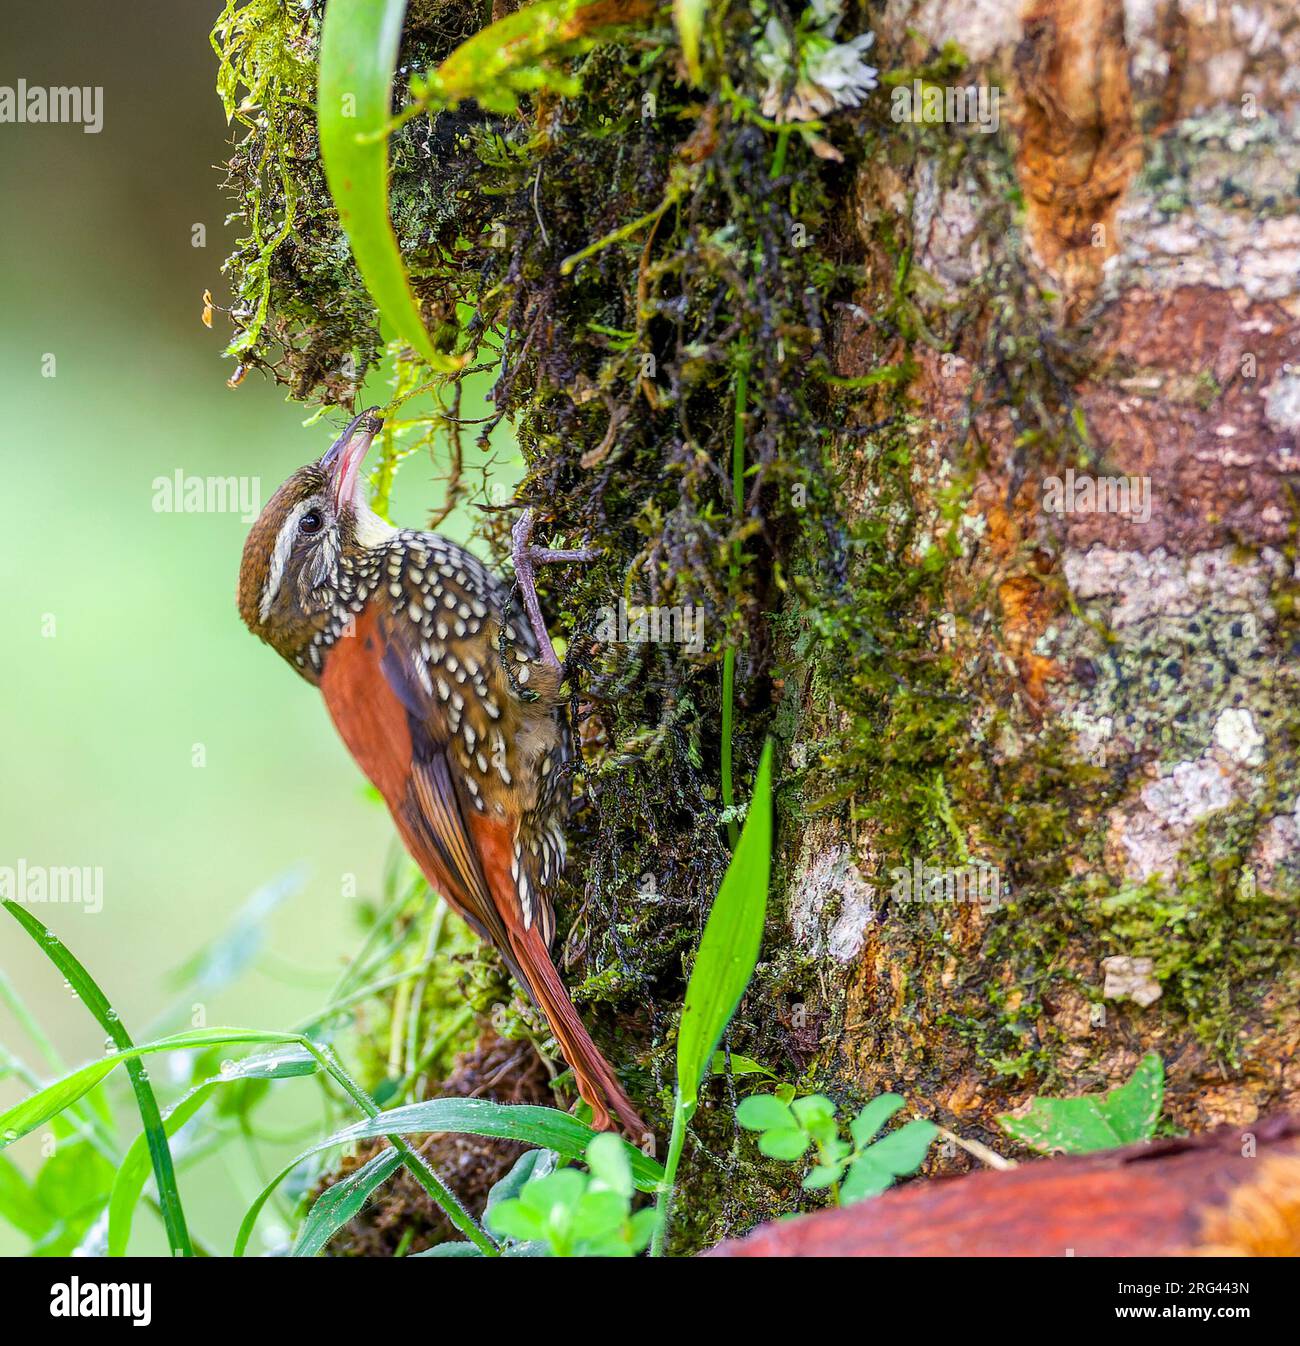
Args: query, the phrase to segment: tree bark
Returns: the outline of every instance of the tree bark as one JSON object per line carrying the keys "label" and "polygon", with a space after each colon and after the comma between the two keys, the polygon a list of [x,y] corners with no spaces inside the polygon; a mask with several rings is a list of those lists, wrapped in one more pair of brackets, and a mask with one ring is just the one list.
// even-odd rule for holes
{"label": "tree bark", "polygon": [[[939,783],[941,822],[923,855],[886,843],[848,808],[786,841],[796,858],[787,891],[790,939],[824,962],[823,1061],[868,1094],[896,1088],[922,1113],[1008,1152],[994,1119],[1037,1092],[1076,1093],[1117,1084],[1149,1048],[1166,1060],[1168,1121],[1194,1132],[1226,1122],[1242,1128],[1296,1098],[1297,753],[1294,530],[1300,395],[1300,221],[1295,212],[1297,18],[1287,5],[1083,3],[890,4],[877,30],[887,66],[922,63],[953,38],[972,61],[958,80],[1001,88],[1004,134],[968,137],[959,155],[945,136],[895,139],[858,172],[852,211],[874,275],[837,332],[841,374],[865,374],[874,359],[867,321],[893,275],[879,243],[886,233],[906,238],[928,342],[895,341],[890,360],[913,355],[913,496],[925,525],[897,561],[915,567],[954,514],[938,493],[959,482],[953,553],[935,606],[899,616],[934,628],[936,658],[951,660],[963,697]],[[1006,893],[1001,903],[917,900],[916,884],[890,887],[917,860],[952,871],[975,859],[993,865]],[[1079,478],[1149,482],[1149,510],[1089,508]],[[792,756],[810,760],[844,708],[804,695]],[[841,445],[868,514],[878,498],[873,464]],[[971,1162],[951,1147],[931,1171],[962,1170]]]}

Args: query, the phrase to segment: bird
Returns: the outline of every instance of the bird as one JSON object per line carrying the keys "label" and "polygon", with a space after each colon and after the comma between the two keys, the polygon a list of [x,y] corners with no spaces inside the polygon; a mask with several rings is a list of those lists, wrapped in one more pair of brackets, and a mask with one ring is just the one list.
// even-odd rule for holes
{"label": "bird", "polygon": [[556,920],[550,896],[565,860],[564,826],[571,806],[568,764],[572,752],[559,697],[564,671],[547,634],[534,584],[534,562],[589,559],[592,550],[553,551],[531,545],[534,511],[526,509],[513,530],[515,577],[523,592],[526,621],[512,620],[511,587],[466,549],[437,533],[394,527],[371,509],[360,468],[383,421],[373,408],[356,415],[323,456],[299,468],[274,492],[251,527],[240,559],[238,610],[247,627],[320,691],[334,726],[362,771],[383,796],[404,845],[430,884],[476,933],[498,949],[515,978],[541,1009],[599,1130],[613,1129],[611,1110],[628,1138],[641,1145],[651,1134],[577,1013],[550,955]]}

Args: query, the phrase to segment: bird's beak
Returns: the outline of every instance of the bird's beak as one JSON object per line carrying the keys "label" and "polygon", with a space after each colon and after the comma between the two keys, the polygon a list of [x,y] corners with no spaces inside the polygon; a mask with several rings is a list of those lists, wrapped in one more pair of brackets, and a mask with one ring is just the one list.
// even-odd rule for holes
{"label": "bird's beak", "polygon": [[348,503],[352,502],[356,493],[359,470],[376,434],[382,429],[383,421],[377,414],[377,408],[370,408],[355,417],[318,463],[330,476],[336,514]]}

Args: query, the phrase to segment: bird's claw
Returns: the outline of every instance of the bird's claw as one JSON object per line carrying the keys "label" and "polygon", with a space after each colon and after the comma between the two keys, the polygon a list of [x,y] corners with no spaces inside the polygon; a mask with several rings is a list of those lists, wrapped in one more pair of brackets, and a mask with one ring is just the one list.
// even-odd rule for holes
{"label": "bird's claw", "polygon": [[599,548],[554,549],[536,546],[531,541],[536,522],[536,512],[529,506],[512,527],[512,556],[517,584],[522,592],[525,609],[543,661],[563,677],[564,670],[551,642],[536,590],[535,565],[563,562],[590,562],[602,554]]}

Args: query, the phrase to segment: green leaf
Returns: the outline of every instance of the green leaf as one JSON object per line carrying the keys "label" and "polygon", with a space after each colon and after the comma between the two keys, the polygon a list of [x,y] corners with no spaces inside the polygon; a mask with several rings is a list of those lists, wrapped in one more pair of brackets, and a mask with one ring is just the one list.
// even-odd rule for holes
{"label": "green leaf", "polygon": [[629,1215],[629,1199],[612,1190],[597,1191],[588,1189],[574,1204],[570,1228],[574,1237],[581,1242],[599,1239],[610,1234],[618,1235]]}
{"label": "green leaf", "polygon": [[374,1155],[367,1163],[324,1191],[314,1204],[300,1229],[291,1256],[303,1257],[316,1255],[336,1233],[362,1210],[374,1190],[391,1176],[403,1164],[403,1156],[391,1146]]}
{"label": "green leaf", "polygon": [[884,1193],[894,1182],[894,1175],[885,1167],[876,1163],[869,1151],[851,1164],[840,1190],[840,1200],[844,1206]]}
{"label": "green leaf", "polygon": [[674,0],[673,8],[674,20],[681,45],[683,57],[691,84],[697,86],[701,83],[702,77],[700,54],[703,19],[706,8],[706,0]]}
{"label": "green leaf", "polygon": [[501,1202],[490,1212],[485,1215],[485,1222],[490,1231],[499,1237],[522,1242],[545,1242],[548,1229],[546,1214],[530,1208],[521,1198],[512,1198]]}
{"label": "green leaf", "polygon": [[554,1170],[557,1157],[554,1152],[542,1149],[530,1149],[523,1153],[505,1176],[498,1180],[489,1191],[485,1208],[485,1215],[501,1202],[517,1198],[527,1182],[536,1177],[541,1177]]}
{"label": "green leaf", "polygon": [[[126,1066],[146,1137],[158,1191],[159,1201],[172,1255],[193,1256],[193,1250],[175,1177],[174,1168],[158,1105],[144,1068],[137,1058],[130,1058]],[[5,899],[4,906],[15,917],[64,977],[71,988],[120,1050],[133,1047],[131,1039],[105,994],[84,967],[51,931],[17,903]],[[0,1119],[0,1131],[6,1143],[11,1137],[12,1124]]]}
{"label": "green leaf", "polygon": [[875,1143],[867,1152],[875,1164],[885,1168],[896,1177],[908,1175],[920,1167],[933,1140],[938,1133],[938,1127],[927,1119],[914,1119]]}
{"label": "green leaf", "polygon": [[811,1130],[814,1141],[818,1143],[824,1162],[836,1164],[848,1159],[853,1153],[853,1147],[846,1141],[839,1137],[837,1133],[832,1131],[829,1135],[818,1135],[824,1124],[820,1124],[817,1128]]}
{"label": "green leaf", "polygon": [[751,1058],[735,1053],[730,1053],[730,1071],[728,1071],[728,1054],[720,1050],[714,1053],[711,1061],[710,1072],[713,1076],[729,1074],[735,1076],[759,1074],[775,1079],[774,1072]]}
{"label": "green leaf", "polygon": [[850,1133],[856,1146],[863,1150],[874,1138],[884,1124],[905,1105],[905,1101],[899,1094],[887,1093],[877,1097],[866,1104],[849,1125]]}
{"label": "green leaf", "polygon": [[746,1129],[758,1131],[792,1129],[797,1127],[795,1115],[786,1103],[773,1095],[753,1095],[739,1102],[736,1111],[737,1122]]}
{"label": "green leaf", "polygon": [[519,1199],[525,1208],[545,1218],[557,1208],[573,1207],[587,1189],[589,1176],[577,1169],[566,1167],[526,1184]]}
{"label": "green leaf", "polygon": [[626,1146],[619,1137],[611,1133],[603,1133],[596,1136],[587,1148],[586,1161],[593,1178],[605,1188],[627,1199],[632,1197],[634,1185]]}
{"label": "green leaf", "polygon": [[[262,1190],[247,1211],[235,1241],[234,1255],[242,1256],[262,1207],[277,1187],[299,1164],[319,1152],[333,1147],[382,1136],[452,1132],[514,1140],[551,1150],[567,1160],[581,1160],[595,1134],[591,1127],[558,1110],[528,1105],[505,1105],[482,1099],[442,1097],[381,1112],[336,1132],[308,1148],[283,1167]],[[655,1191],[664,1176],[660,1165],[624,1141],[620,1141],[626,1148],[635,1186],[642,1191]]]}
{"label": "green leaf", "polygon": [[90,1211],[97,1215],[112,1182],[113,1170],[111,1164],[86,1141],[63,1141],[36,1174],[33,1191],[42,1208],[62,1219]]}
{"label": "green leaf", "polygon": [[481,1257],[485,1255],[473,1244],[468,1242],[448,1241],[433,1246],[428,1249],[409,1255],[416,1258],[427,1257],[447,1258],[474,1257]]}
{"label": "green leaf", "polygon": [[453,107],[470,98],[485,110],[507,116],[516,110],[519,96],[544,88],[569,97],[580,91],[581,82],[559,68],[558,59],[579,55],[653,15],[656,0],[539,0],[495,21],[463,42],[426,80],[413,79],[414,92],[437,106]]}
{"label": "green leaf", "polygon": [[1023,1116],[1002,1115],[997,1119],[1007,1134],[1027,1147],[1045,1153],[1080,1154],[1117,1147],[1151,1138],[1160,1113],[1163,1097],[1163,1062],[1157,1053],[1148,1053],[1139,1063],[1130,1079],[1104,1094],[1062,1099],[1034,1098]]}
{"label": "green leaf", "polygon": [[639,1227],[630,1220],[630,1201],[634,1189],[626,1144],[613,1134],[596,1135],[587,1148],[586,1156],[591,1175],[569,1167],[527,1181],[515,1197],[490,1204],[484,1218],[492,1232],[516,1242],[515,1251],[564,1256],[626,1256],[645,1244]]}
{"label": "green leaf", "polygon": [[[287,1078],[313,1074],[318,1068],[318,1062],[299,1046],[287,1046],[272,1052],[259,1053],[229,1065],[217,1075],[199,1084],[176,1103],[163,1120],[167,1136],[174,1136],[199,1110],[220,1085],[255,1079]],[[149,1172],[146,1138],[142,1132],[132,1143],[118,1168],[109,1202],[107,1251],[109,1256],[124,1256],[129,1242],[134,1213]]]}
{"label": "green leaf", "polygon": [[824,1095],[816,1094],[798,1098],[789,1106],[800,1123],[810,1130],[817,1124],[835,1120],[836,1105]]}
{"label": "green leaf", "polygon": [[768,1157],[784,1161],[793,1161],[801,1158],[812,1143],[812,1137],[803,1129],[775,1129],[762,1132],[758,1139],[758,1149]]}
{"label": "green leaf", "polygon": [[73,1071],[0,1114],[0,1150],[40,1126],[87,1093],[118,1065],[149,1054],[224,1044],[286,1043],[295,1041],[294,1035],[245,1029],[220,1028],[186,1032],[116,1051]]}
{"label": "green leaf", "polygon": [[391,122],[392,88],[407,0],[329,0],[322,25],[318,93],[318,124],[321,156],[329,189],[361,275],[382,317],[436,371],[457,369],[458,362],[434,349],[409,283],[388,210],[388,130]]}
{"label": "green leaf", "polygon": [[[135,1209],[150,1171],[147,1138],[143,1132],[133,1142],[117,1172],[108,1204],[108,1256],[124,1256],[129,1242]],[[212,1091],[212,1085],[200,1085],[179,1101],[169,1112],[163,1123],[168,1137],[172,1136],[199,1110]]]}
{"label": "green leaf", "polygon": [[845,1167],[841,1164],[816,1164],[810,1171],[803,1180],[802,1186],[808,1190],[818,1190],[826,1188],[839,1180]]}
{"label": "green leaf", "polygon": [[97,1084],[116,1067],[118,1060],[110,1056],[81,1068],[46,1087],[0,1114],[0,1147],[7,1146],[68,1108]]}
{"label": "green leaf", "polygon": [[54,1216],[37,1200],[33,1187],[14,1163],[5,1156],[0,1155],[0,1215],[13,1227],[35,1241],[48,1232]]}
{"label": "green leaf", "polygon": [[705,926],[687,988],[678,1034],[677,1051],[678,1096],[689,1117],[698,1102],[698,1088],[714,1052],[752,976],[760,950],[770,878],[772,834],[771,779],[772,746],[770,740],[764,746],[745,825]]}
{"label": "green leaf", "polygon": [[914,1119],[875,1143],[851,1164],[840,1193],[842,1204],[849,1204],[879,1194],[892,1185],[895,1179],[915,1172],[924,1161],[927,1151],[938,1131],[934,1123],[923,1119]]}
{"label": "green leaf", "polygon": [[51,1229],[44,1234],[38,1246],[43,1256],[71,1254],[101,1215],[113,1181],[114,1171],[111,1164],[87,1141],[62,1141],[36,1175],[33,1192],[36,1202],[53,1217]]}
{"label": "green leaf", "polygon": [[658,1213],[654,1207],[648,1206],[634,1213],[631,1218],[628,1239],[629,1252],[633,1254],[638,1253],[645,1249],[651,1241],[657,1223]]}

